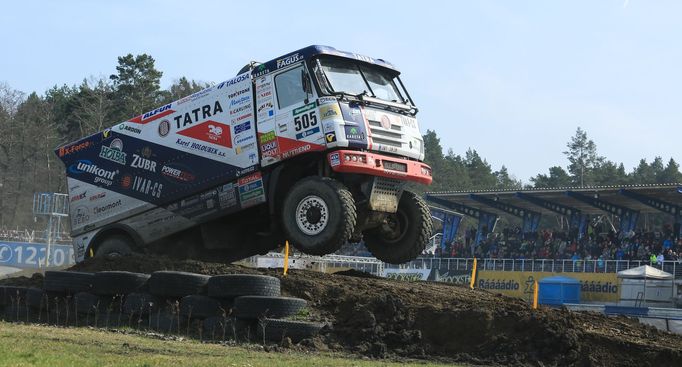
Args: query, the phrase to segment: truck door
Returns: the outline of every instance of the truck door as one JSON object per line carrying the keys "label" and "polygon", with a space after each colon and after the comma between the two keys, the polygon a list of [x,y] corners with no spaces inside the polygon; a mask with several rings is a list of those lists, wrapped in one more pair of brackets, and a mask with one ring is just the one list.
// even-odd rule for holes
{"label": "truck door", "polygon": [[[258,110],[259,115],[259,143],[261,151],[263,166],[268,165],[283,159],[287,159],[306,152],[324,150],[324,138],[314,91],[305,91],[303,85],[304,78],[308,79],[308,85],[311,85],[308,73],[304,73],[304,64],[301,62],[273,73],[269,76],[256,81],[257,99],[257,106],[268,106],[268,98],[271,98],[272,112],[270,117]],[[263,87],[259,89],[259,85],[266,85],[269,81],[273,87]],[[261,116],[266,120],[260,120]]]}

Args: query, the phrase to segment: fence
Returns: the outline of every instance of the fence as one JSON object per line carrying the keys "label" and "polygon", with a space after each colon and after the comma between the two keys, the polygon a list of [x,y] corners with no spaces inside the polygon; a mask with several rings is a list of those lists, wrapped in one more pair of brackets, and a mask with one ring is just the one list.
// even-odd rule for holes
{"label": "fence", "polygon": [[[581,260],[527,259],[479,259],[478,268],[482,270],[511,271],[536,271],[562,273],[578,272],[583,273],[613,273],[645,265],[650,265],[649,261],[627,260]],[[451,258],[423,257],[401,265],[394,265],[386,264],[385,268],[439,269],[443,270],[468,271],[472,269],[473,263],[473,258]],[[665,261],[661,264],[652,266],[672,274],[677,278],[682,277],[682,261]]]}
{"label": "fence", "polygon": [[[297,261],[305,268],[309,267],[324,272],[331,270],[331,268],[340,269],[353,269],[373,274],[382,277],[384,268],[386,264],[372,257],[352,256],[337,255],[313,256],[302,254],[293,254],[289,257],[290,263],[290,268],[292,262]],[[250,266],[281,267],[283,263],[283,253],[271,252],[265,255],[260,255],[251,257],[245,260]]]}
{"label": "fence", "polygon": [[[0,228],[0,240],[9,241],[35,243],[48,243],[49,231],[45,230],[37,231],[39,230],[28,230],[26,229],[22,230],[16,229]],[[62,231],[61,233],[53,234],[53,243],[67,244],[71,244],[71,239],[68,233]]]}

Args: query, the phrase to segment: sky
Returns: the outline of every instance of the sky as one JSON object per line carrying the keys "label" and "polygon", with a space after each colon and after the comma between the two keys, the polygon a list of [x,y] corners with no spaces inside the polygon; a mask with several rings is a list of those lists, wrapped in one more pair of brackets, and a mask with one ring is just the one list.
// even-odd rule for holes
{"label": "sky", "polygon": [[682,1],[607,0],[537,1],[307,1],[293,2],[257,1],[40,1],[5,1],[0,12],[0,82],[27,93],[35,91],[41,94],[54,85],[78,85],[85,77],[114,74],[118,55],[148,53],[156,59],[156,67],[163,72],[163,89],[182,76],[204,82],[219,82],[231,77],[250,60],[266,61],[314,43],[390,61],[402,72],[401,78],[420,110],[418,116],[422,132],[435,129],[446,152],[449,148],[462,156],[468,148],[474,149],[497,170],[504,164],[512,175],[526,183],[538,173],[547,173],[550,166],[566,166],[565,146],[580,125],[597,145],[599,154],[624,166],[629,173],[643,157],[650,163],[656,155],[682,163],[681,131],[682,123]]}

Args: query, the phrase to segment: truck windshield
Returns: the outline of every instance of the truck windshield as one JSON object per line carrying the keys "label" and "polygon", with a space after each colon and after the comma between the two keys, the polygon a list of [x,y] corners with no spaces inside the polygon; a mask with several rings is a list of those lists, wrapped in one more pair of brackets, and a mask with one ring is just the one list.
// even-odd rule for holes
{"label": "truck windshield", "polygon": [[[364,94],[387,101],[393,102],[410,104],[406,94],[401,92],[401,86],[399,82],[397,73],[377,67],[373,67],[348,60],[336,58],[320,58],[320,64],[325,75],[330,85],[328,86],[331,92],[355,95]],[[325,81],[320,84],[325,85]]]}

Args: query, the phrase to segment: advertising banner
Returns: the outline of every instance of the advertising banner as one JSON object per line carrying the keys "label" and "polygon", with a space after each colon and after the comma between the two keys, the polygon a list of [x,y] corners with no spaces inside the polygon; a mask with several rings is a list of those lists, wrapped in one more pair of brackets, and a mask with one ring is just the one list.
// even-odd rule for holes
{"label": "advertising banner", "polygon": [[428,280],[430,274],[432,269],[385,269],[383,276],[390,279],[394,279],[408,281],[413,281]]}
{"label": "advertising banner", "polygon": [[560,275],[575,279],[579,281],[581,286],[581,301],[596,302],[619,302],[620,287],[615,273],[563,273],[541,272],[522,272],[490,271],[480,270],[478,274],[475,287],[480,289],[484,289],[492,292],[525,299],[531,299],[533,291],[533,283],[547,277]]}
{"label": "advertising banner", "polygon": [[[43,243],[35,243],[13,242],[0,241],[0,266],[14,267],[19,268],[44,268],[46,263],[46,257],[48,245]],[[73,247],[69,245],[55,245],[50,245],[50,267],[60,267],[74,264],[74,256]]]}

